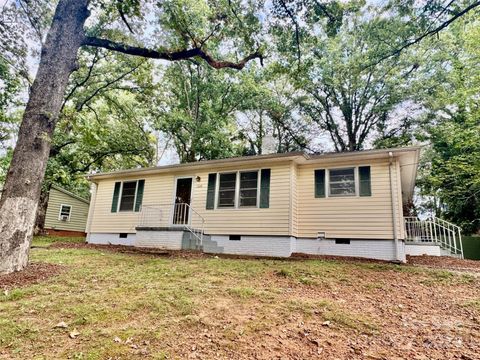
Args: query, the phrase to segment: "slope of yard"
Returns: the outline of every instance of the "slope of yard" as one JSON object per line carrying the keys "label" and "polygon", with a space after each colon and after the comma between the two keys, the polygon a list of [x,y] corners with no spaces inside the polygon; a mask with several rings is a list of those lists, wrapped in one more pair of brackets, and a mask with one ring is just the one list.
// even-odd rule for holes
{"label": "slope of yard", "polygon": [[436,270],[419,265],[413,266],[321,260],[289,260],[233,259],[189,253],[149,254],[124,253],[78,245],[50,246],[50,241],[38,238],[30,256],[34,267],[46,272],[36,285],[28,282],[23,287],[0,276],[0,286],[5,287],[0,294],[0,358],[49,358],[98,359],[166,358],[293,359],[316,358],[349,359],[444,359],[448,358],[479,359],[480,350],[480,273]]}

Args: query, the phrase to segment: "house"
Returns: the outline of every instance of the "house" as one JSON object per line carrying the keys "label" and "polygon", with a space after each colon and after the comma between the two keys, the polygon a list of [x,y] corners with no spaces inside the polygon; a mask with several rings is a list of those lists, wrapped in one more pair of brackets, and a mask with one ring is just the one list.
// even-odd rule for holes
{"label": "house", "polygon": [[86,227],[89,207],[89,200],[85,199],[62,188],[56,185],[52,185],[51,190],[50,188],[44,228],[46,232],[51,235],[85,236]]}
{"label": "house", "polygon": [[91,202],[87,227],[87,242],[98,244],[114,244],[171,249],[200,249],[205,252],[250,255],[288,257],[293,253],[321,254],[372,258],[404,262],[409,251],[423,253],[440,252],[440,247],[425,237],[411,237],[407,230],[401,207],[413,197],[420,147],[402,148],[308,155],[300,152],[242,157],[96,174],[87,177],[92,183]]}

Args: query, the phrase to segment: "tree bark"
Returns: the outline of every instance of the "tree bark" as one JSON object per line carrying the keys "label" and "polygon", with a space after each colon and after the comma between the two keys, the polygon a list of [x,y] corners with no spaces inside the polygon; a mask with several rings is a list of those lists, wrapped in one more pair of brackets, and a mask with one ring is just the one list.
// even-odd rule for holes
{"label": "tree bark", "polygon": [[35,224],[34,231],[34,235],[42,235],[46,234],[45,229],[46,213],[48,208],[48,204],[50,191],[51,187],[49,185],[48,189],[42,189],[39,201],[38,206]]}
{"label": "tree bark", "polygon": [[88,7],[88,0],[59,0],[50,29],[42,49],[41,58],[35,81],[32,86],[30,95],[19,131],[18,139],[0,203],[0,273],[7,273],[23,269],[27,265],[28,256],[43,179],[51,145],[51,140],[63,100],[69,76],[76,68],[77,52],[84,40],[84,24],[89,14]]}

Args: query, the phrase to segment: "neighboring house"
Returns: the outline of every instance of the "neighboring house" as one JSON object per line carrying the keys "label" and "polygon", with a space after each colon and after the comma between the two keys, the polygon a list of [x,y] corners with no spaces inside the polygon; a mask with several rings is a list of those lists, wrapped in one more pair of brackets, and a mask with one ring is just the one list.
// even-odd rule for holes
{"label": "neighboring house", "polygon": [[403,205],[413,197],[420,147],[401,148],[315,155],[300,153],[273,154],[225,159],[96,174],[88,177],[92,184],[92,194],[87,230],[87,242],[102,244],[119,244],[170,249],[201,248],[204,252],[287,257],[296,252],[302,253],[364,257],[405,262],[406,253],[413,250],[430,253],[436,251],[436,244],[429,243],[418,250],[426,238],[411,238],[407,233],[402,212]]}
{"label": "neighboring house", "polygon": [[49,192],[48,206],[47,208],[44,227],[46,232],[51,235],[73,235],[84,236],[85,234],[87,220],[89,207],[89,201],[62,188],[53,184]]}

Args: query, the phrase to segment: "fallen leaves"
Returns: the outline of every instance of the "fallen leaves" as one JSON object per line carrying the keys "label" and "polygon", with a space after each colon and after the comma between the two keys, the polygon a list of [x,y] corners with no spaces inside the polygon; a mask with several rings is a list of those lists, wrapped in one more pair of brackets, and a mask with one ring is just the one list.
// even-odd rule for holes
{"label": "fallen leaves", "polygon": [[66,328],[69,326],[63,321],[62,321],[58,323],[53,327],[56,328]]}
{"label": "fallen leaves", "polygon": [[73,339],[74,339],[80,335],[80,332],[75,329],[74,329],[69,333],[69,337]]}

